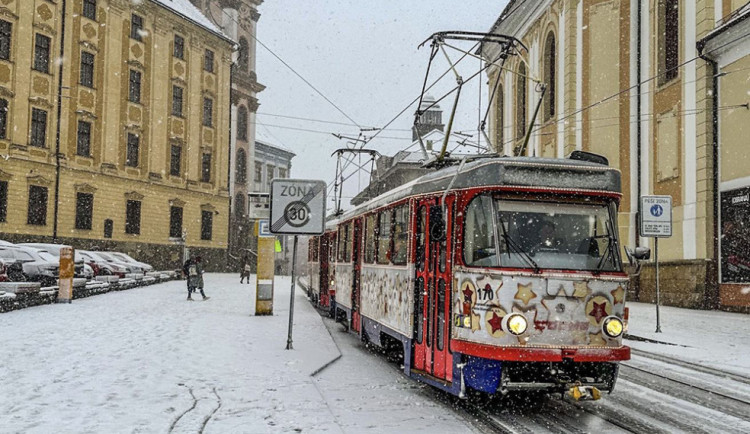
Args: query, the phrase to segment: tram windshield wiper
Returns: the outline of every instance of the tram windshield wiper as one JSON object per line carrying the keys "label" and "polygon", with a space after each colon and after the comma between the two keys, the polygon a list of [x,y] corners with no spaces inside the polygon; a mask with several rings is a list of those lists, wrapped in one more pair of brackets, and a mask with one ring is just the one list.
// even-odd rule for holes
{"label": "tram windshield wiper", "polygon": [[533,268],[535,273],[539,273],[540,269],[539,265],[534,260],[518,243],[509,236],[506,229],[504,220],[498,212],[498,222],[500,225],[502,232],[501,237],[504,239],[508,255],[510,258],[511,250],[512,249],[523,258],[525,262]]}
{"label": "tram windshield wiper", "polygon": [[605,222],[606,226],[607,234],[603,237],[607,239],[607,247],[605,252],[600,259],[597,265],[596,272],[601,272],[608,259],[611,258],[612,265],[614,265],[615,255],[614,249],[616,244],[616,239],[612,234],[611,227],[611,223],[608,221]]}

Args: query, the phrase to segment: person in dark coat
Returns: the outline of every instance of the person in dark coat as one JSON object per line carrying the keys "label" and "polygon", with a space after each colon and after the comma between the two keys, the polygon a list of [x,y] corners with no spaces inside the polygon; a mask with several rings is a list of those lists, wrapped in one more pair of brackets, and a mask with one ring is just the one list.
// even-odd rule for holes
{"label": "person in dark coat", "polygon": [[242,259],[241,266],[241,278],[240,283],[242,284],[245,279],[247,279],[247,284],[251,283],[250,282],[251,266],[249,257],[246,252]]}
{"label": "person in dark coat", "polygon": [[183,267],[183,271],[187,277],[187,281],[188,293],[187,300],[192,301],[192,292],[198,289],[200,292],[204,300],[208,299],[204,292],[203,287],[204,286],[203,277],[202,258],[199,256],[195,257],[191,256],[185,263]]}

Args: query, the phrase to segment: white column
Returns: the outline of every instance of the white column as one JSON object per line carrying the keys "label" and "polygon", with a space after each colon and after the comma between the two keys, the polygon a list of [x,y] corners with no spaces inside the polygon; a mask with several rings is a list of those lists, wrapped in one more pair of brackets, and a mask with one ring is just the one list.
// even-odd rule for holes
{"label": "white column", "polygon": [[[559,119],[563,117],[565,108],[564,102],[565,94],[564,90],[565,80],[565,34],[566,28],[564,3],[560,11],[558,27],[559,26],[557,45],[559,47],[557,55],[558,67],[556,93],[556,98],[557,106],[556,111],[557,115],[556,118]],[[557,122],[557,157],[563,159],[565,150],[565,122]]]}
{"label": "white column", "polygon": [[638,29],[638,2],[631,2],[630,17],[631,15],[629,56],[630,62],[630,77],[629,84],[633,89],[630,93],[629,129],[630,131],[630,166],[629,170],[630,184],[630,202],[629,231],[628,244],[634,247],[636,242],[637,224],[636,217],[638,206],[638,155],[637,148],[638,144],[637,105],[639,96],[635,87],[637,84],[637,75],[638,37],[637,33]]}
{"label": "white column", "polygon": [[[684,170],[684,188],[685,196],[683,202],[684,209],[683,232],[683,251],[684,259],[695,259],[697,254],[696,237],[697,168],[696,112],[696,62],[691,62],[683,67],[683,99],[686,112],[683,118]],[[692,59],[697,55],[696,42],[696,0],[684,0],[685,31],[683,59]]]}
{"label": "white column", "polygon": [[582,111],[581,113],[583,89],[582,76],[583,54],[583,1],[579,1],[576,10],[576,105],[575,105],[577,113],[575,117],[576,139],[576,149],[581,151],[583,138],[582,131],[583,126],[582,121]]}
{"label": "white column", "polygon": [[[641,137],[639,138],[641,143],[641,190],[644,195],[651,194],[650,169],[651,142],[650,133],[650,117],[643,115],[639,121],[641,124]],[[651,54],[650,47],[651,29],[650,25],[649,0],[640,0],[642,4],[641,45],[641,77],[644,79],[651,76],[651,68],[650,64]],[[651,106],[650,101],[652,88],[655,82],[652,80],[641,87],[641,113],[651,113]],[[649,238],[641,237],[640,245],[645,246],[649,246]]]}

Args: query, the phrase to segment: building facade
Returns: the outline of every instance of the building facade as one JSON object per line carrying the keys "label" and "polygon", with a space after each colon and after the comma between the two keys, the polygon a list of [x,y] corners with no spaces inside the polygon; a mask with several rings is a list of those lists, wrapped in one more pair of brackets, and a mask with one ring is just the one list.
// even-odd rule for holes
{"label": "building facade", "polygon": [[[296,155],[288,149],[265,142],[256,139],[255,144],[255,159],[253,167],[253,190],[249,193],[248,214],[253,228],[258,220],[270,218],[270,202],[271,182],[275,179],[283,179],[290,178],[292,166],[291,160]],[[280,238],[282,251],[275,254],[276,274],[287,274],[290,269],[291,254],[287,237]],[[256,234],[253,233],[253,246],[257,245]]]}
{"label": "building facade", "polygon": [[80,248],[120,249],[156,266],[173,268],[179,264],[184,245],[202,254],[213,267],[225,263],[229,212],[228,144],[231,59],[234,43],[186,0],[152,0],[135,3],[127,0],[9,0],[0,2],[0,238],[12,241],[58,241]]}
{"label": "building facade", "polygon": [[[671,304],[695,307],[750,307],[749,297],[741,297],[741,288],[723,285],[733,278],[720,270],[721,247],[720,190],[748,186],[739,139],[748,111],[741,101],[747,102],[746,74],[733,74],[731,67],[742,68],[744,57],[738,53],[750,46],[750,38],[733,41],[741,48],[724,60],[728,71],[719,70],[719,87],[714,80],[714,61],[707,57],[722,51],[714,47],[699,53],[701,39],[717,32],[731,19],[740,17],[748,1],[712,0],[643,0],[630,2],[618,0],[516,0],[510,2],[490,31],[516,37],[526,46],[500,67],[498,48],[487,45],[482,49],[484,59],[494,64],[488,69],[490,88],[498,87],[492,110],[491,136],[495,150],[502,153],[562,157],[577,149],[603,154],[623,172],[623,192],[619,220],[622,244],[653,246],[653,240],[639,236],[637,227],[638,199],[640,195],[663,194],[673,196],[673,236],[659,241],[659,254],[662,264],[662,299]],[[634,296],[646,301],[654,298],[654,268],[645,268]],[[540,113],[531,126],[532,115],[541,100]],[[522,151],[520,145],[530,132],[529,146]],[[724,137],[713,128],[718,124],[729,135]],[[727,89],[731,94],[720,91],[724,101],[716,104],[720,89]],[[542,83],[547,90],[541,99]]]}
{"label": "building facade", "polygon": [[253,190],[253,180],[251,172],[255,158],[255,145],[256,115],[259,105],[257,94],[266,88],[257,82],[256,65],[256,41],[257,27],[260,14],[257,9],[264,0],[191,0],[207,17],[227,35],[239,44],[233,59],[231,95],[230,170],[230,187],[231,207],[229,245],[231,257],[239,258],[241,250],[250,247],[252,240],[253,225],[247,212],[247,194]]}

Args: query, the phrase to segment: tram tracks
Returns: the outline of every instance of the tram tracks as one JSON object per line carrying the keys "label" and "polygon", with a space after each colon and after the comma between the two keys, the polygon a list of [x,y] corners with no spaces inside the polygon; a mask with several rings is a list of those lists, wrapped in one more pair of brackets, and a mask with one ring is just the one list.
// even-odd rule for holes
{"label": "tram tracks", "polygon": [[741,375],[736,373],[718,369],[679,359],[651,352],[644,351],[639,349],[631,348],[631,354],[673,365],[680,366],[692,370],[724,378],[748,385],[750,385],[750,377]]}

